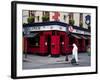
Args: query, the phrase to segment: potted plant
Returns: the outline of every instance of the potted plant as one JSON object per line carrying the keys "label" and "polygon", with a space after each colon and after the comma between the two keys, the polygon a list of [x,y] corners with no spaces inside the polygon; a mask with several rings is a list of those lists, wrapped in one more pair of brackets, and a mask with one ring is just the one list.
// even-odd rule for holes
{"label": "potted plant", "polygon": [[81,21],[79,25],[81,26],[79,27],[83,27],[83,22]]}
{"label": "potted plant", "polygon": [[45,16],[47,15],[43,16],[42,17],[43,22],[45,22],[49,20],[49,16]]}
{"label": "potted plant", "polygon": [[35,21],[35,17],[34,16],[30,16],[30,18],[29,16],[27,20],[28,22],[29,23],[33,23]]}
{"label": "potted plant", "polygon": [[75,22],[73,18],[72,20],[69,20],[69,24],[72,25],[74,25]]}

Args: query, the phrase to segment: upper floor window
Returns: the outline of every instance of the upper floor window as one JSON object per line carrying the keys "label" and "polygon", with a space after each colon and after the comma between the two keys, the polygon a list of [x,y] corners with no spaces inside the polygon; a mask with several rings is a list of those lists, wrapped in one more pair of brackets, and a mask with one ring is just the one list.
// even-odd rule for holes
{"label": "upper floor window", "polygon": [[83,27],[83,13],[80,13],[79,25],[81,27]]}
{"label": "upper floor window", "polygon": [[73,13],[69,13],[69,20],[72,20],[73,18]]}
{"label": "upper floor window", "polygon": [[31,16],[35,16],[35,11],[29,10],[29,18]]}
{"label": "upper floor window", "polygon": [[69,13],[69,23],[70,25],[74,25],[74,18],[72,17],[74,17],[73,14],[74,13]]}

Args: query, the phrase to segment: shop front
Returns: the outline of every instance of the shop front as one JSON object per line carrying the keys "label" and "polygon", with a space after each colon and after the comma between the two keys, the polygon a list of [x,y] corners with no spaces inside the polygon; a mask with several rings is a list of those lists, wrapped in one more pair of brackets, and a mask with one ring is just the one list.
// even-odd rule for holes
{"label": "shop front", "polygon": [[[72,44],[75,43],[78,47],[78,51],[80,52],[84,52],[86,51],[86,47],[89,46],[90,46],[90,32],[85,29],[79,28],[77,28],[73,26],[69,26],[68,24],[60,22],[56,22],[54,21],[52,22],[37,23],[31,24],[24,24],[23,27],[24,29],[23,34],[24,32],[23,38],[23,42],[24,40],[23,45],[24,49],[23,52],[31,53],[34,54],[38,54],[44,56],[46,55],[57,56],[69,54],[72,52]],[[68,28],[72,27],[71,30]]]}

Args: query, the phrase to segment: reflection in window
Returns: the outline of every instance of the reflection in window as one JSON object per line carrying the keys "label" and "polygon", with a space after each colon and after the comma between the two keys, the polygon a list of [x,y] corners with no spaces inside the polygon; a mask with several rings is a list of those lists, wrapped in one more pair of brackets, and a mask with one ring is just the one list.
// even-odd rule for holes
{"label": "reflection in window", "polygon": [[39,43],[40,39],[38,35],[37,37],[33,38],[33,37],[28,38],[29,46],[32,47],[39,47]]}

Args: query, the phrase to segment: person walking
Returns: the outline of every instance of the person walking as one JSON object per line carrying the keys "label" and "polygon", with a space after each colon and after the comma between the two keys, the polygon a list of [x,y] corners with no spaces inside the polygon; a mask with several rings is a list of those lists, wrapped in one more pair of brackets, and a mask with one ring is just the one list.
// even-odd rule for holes
{"label": "person walking", "polygon": [[72,56],[72,58],[71,63],[74,64],[78,64],[78,48],[75,43],[73,43]]}

